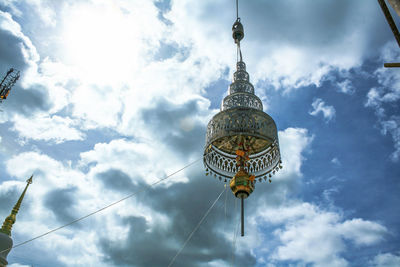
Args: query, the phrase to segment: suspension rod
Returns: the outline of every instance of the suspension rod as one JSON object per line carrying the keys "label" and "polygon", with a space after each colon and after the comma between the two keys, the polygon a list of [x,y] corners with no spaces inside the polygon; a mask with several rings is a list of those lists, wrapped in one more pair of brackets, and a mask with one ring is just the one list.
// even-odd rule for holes
{"label": "suspension rod", "polygon": [[241,236],[244,236],[244,199],[242,194],[241,199]]}

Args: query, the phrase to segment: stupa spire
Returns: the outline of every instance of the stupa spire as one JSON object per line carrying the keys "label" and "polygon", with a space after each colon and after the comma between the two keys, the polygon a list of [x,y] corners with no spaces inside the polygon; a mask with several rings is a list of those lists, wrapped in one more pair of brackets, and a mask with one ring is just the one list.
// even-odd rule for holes
{"label": "stupa spire", "polygon": [[27,183],[24,190],[19,198],[17,202],[13,208],[10,215],[8,216],[7,217],[3,223],[2,228],[1,226],[0,232],[8,235],[11,236],[11,233],[12,227],[16,220],[16,216],[19,210],[24,197],[27,190],[30,184],[32,184],[33,175],[26,181]]}

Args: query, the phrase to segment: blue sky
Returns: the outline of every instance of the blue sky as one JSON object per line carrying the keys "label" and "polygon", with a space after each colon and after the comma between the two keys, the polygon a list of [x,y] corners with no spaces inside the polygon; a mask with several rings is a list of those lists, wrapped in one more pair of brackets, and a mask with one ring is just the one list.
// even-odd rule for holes
{"label": "blue sky", "polygon": [[[80,217],[147,186],[202,156],[207,122],[216,113],[232,79],[236,56],[230,28],[235,19],[234,1],[78,0],[68,1],[24,0],[0,0],[0,73],[5,74],[10,66],[21,70],[21,78],[1,106],[0,121],[0,218],[7,216],[31,173],[35,176],[13,229],[14,243],[19,243]],[[284,167],[270,184],[257,184],[256,190],[246,202],[246,237],[237,237],[235,249],[233,243],[238,217],[233,194],[224,194],[175,262],[174,266],[232,266],[232,255],[237,266],[399,266],[400,162],[400,73],[398,69],[384,69],[382,63],[399,61],[400,51],[377,3],[373,0],[335,1],[251,1],[240,1],[240,15],[246,32],[241,51],[257,95],[262,99],[265,111],[273,117],[277,125]],[[76,224],[13,250],[7,257],[11,266],[167,266],[205,212],[224,187],[222,183],[205,175],[200,162],[149,190]],[[397,24],[399,19],[391,9]]]}

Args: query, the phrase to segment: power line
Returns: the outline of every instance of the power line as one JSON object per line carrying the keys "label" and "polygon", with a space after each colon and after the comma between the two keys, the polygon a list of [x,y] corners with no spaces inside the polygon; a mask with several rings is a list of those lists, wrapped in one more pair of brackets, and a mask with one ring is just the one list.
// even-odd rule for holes
{"label": "power line", "polygon": [[109,208],[134,196],[138,193],[140,192],[149,190],[151,186],[152,187],[162,182],[176,174],[193,165],[202,159],[203,159],[204,155],[203,157],[199,158],[180,169],[153,183],[148,186],[150,187],[136,191],[129,195],[121,199],[101,208],[84,216],[83,216],[72,221],[59,227],[53,229],[49,231],[30,239],[20,243],[16,245],[11,248],[0,251],[0,255],[2,253],[18,247],[26,244],[59,230],[78,222],[87,218],[108,208]]}
{"label": "power line", "polygon": [[224,187],[224,188],[214,202],[209,208],[203,216],[199,222],[190,234],[186,240],[181,248],[172,259],[168,266],[169,267],[173,264],[175,260],[183,250],[184,249],[186,245],[200,226],[209,213],[212,209],[221,196],[227,188],[228,187]]}
{"label": "power line", "polygon": [[[205,153],[203,156],[195,160],[182,168],[151,184],[147,188],[133,192],[133,193],[121,199],[110,204],[95,211],[72,221],[59,227],[53,229],[40,235],[20,243],[10,248],[0,251],[0,254],[9,251],[14,248],[24,245],[35,240],[45,236],[59,230],[64,228],[75,223],[85,219],[93,215],[102,211],[130,198],[140,192],[149,190],[152,187],[156,185],[189,167],[193,165],[202,159],[207,155]],[[217,147],[219,148],[226,144],[229,141],[226,141],[221,144]]]}

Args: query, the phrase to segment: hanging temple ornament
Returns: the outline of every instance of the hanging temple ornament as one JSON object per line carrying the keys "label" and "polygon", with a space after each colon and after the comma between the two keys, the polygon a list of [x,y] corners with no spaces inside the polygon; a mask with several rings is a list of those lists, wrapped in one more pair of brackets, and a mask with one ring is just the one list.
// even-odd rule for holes
{"label": "hanging temple ornament", "polygon": [[236,65],[236,71],[233,75],[233,81],[229,87],[228,95],[223,99],[220,112],[215,115],[207,125],[206,142],[204,154],[204,163],[206,170],[206,175],[210,174],[217,177],[230,180],[230,187],[235,196],[241,199],[242,207],[241,217],[242,223],[241,234],[244,235],[244,221],[243,200],[249,196],[254,190],[256,181],[271,181],[272,175],[281,168],[281,159],[276,125],[274,121],[267,113],[263,112],[263,103],[254,93],[254,87],[249,81],[249,75],[246,70],[246,66],[242,59],[240,48],[240,42],[244,36],[244,29],[238,17],[232,28],[232,35],[237,46],[240,57]]}

